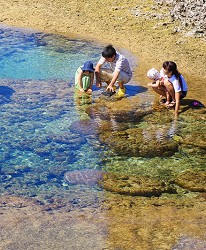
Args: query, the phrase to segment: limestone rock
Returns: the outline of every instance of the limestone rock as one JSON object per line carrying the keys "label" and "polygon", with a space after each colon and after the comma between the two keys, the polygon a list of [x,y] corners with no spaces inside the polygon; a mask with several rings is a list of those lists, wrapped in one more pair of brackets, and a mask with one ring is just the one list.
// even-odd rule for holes
{"label": "limestone rock", "polygon": [[182,187],[191,191],[198,192],[206,192],[206,171],[204,170],[196,170],[198,171],[192,170],[188,170],[181,173],[176,177],[175,182],[178,185]]}
{"label": "limestone rock", "polygon": [[110,132],[105,132],[100,135],[100,141],[105,143],[116,153],[120,155],[137,156],[149,157],[160,156],[170,156],[174,154],[178,149],[178,142],[175,141],[164,136],[163,135],[161,139],[154,131],[150,131],[146,136],[143,130],[138,128],[132,128],[124,131]]}
{"label": "limestone rock", "polygon": [[170,192],[168,193],[175,192],[175,191],[172,187],[168,186],[165,182],[156,180],[157,179],[153,179],[144,176],[124,175],[110,173],[106,173],[108,174],[104,174],[102,180],[99,181],[99,185],[106,190],[109,191],[121,194],[127,195],[138,196],[158,196],[165,192]]}

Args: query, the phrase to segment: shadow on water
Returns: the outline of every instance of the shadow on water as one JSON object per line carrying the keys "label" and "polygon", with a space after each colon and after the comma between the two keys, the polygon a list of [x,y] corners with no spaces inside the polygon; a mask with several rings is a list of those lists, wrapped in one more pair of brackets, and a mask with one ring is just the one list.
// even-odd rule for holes
{"label": "shadow on water", "polygon": [[14,92],[15,92],[12,88],[5,86],[0,86],[0,104],[2,104],[7,103],[11,101],[11,99],[10,99]]}
{"label": "shadow on water", "polygon": [[134,96],[140,93],[146,92],[148,89],[148,88],[141,86],[137,86],[126,84],[125,86],[127,94],[130,96]]}
{"label": "shadow on water", "polygon": [[[148,88],[141,86],[135,85],[125,84],[126,92],[129,97],[136,96],[136,95],[147,91],[148,89]],[[95,85],[92,87],[93,91],[99,91],[100,89]]]}

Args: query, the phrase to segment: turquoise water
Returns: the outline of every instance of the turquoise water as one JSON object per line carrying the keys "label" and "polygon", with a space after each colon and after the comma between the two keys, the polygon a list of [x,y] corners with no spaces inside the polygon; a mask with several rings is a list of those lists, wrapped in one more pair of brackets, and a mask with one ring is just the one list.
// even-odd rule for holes
{"label": "turquoise water", "polygon": [[72,78],[74,73],[78,66],[82,65],[87,60],[91,60],[95,63],[99,57],[100,49],[98,46],[81,40],[71,40],[61,36],[38,33],[26,30],[11,29],[3,27],[0,31],[0,73],[1,78],[18,79],[44,80],[53,79],[61,79],[67,81]]}
{"label": "turquoise water", "polygon": [[[81,123],[81,121],[91,121],[86,110],[94,104],[94,100],[99,98],[101,92],[94,88],[93,97],[84,96],[80,98],[74,96],[73,80],[76,68],[87,60],[92,60],[95,64],[99,58],[102,49],[100,45],[78,40],[73,40],[57,35],[38,33],[32,31],[2,27],[0,31],[1,42],[0,53],[0,113],[1,117],[0,124],[1,137],[0,146],[0,170],[1,194],[14,194],[35,197],[42,201],[47,201],[56,198],[68,198],[81,206],[98,205],[97,201],[101,196],[101,189],[97,187],[81,187],[65,185],[64,178],[65,172],[73,170],[94,169],[121,173],[147,175],[158,179],[171,180],[175,174],[188,169],[205,168],[205,149],[194,146],[180,146],[178,151],[170,157],[144,157],[125,154],[117,155],[107,146],[99,140],[99,133],[92,123]],[[146,144],[155,138],[155,143],[161,143],[165,138],[170,139],[176,134],[194,142],[194,138],[201,141],[205,132],[205,122],[203,118],[199,119],[193,114],[189,116],[183,114],[176,124],[167,112],[154,117],[149,115],[137,120],[131,111],[130,121],[125,123],[121,121],[121,115],[112,114],[116,119],[111,118],[109,122],[115,132],[122,127],[141,130]],[[143,100],[139,103],[133,103],[134,114],[138,109],[142,111],[147,110],[153,97],[143,88],[136,86],[126,86]],[[107,122],[106,113],[103,105],[94,121],[99,121],[100,128]],[[192,139],[188,136],[194,134]],[[108,127],[104,127],[106,132]]]}
{"label": "turquoise water", "polygon": [[75,70],[87,60],[92,60],[95,64],[100,55],[101,49],[98,45],[78,40],[71,40],[61,36],[39,33],[33,31],[17,29],[12,29],[3,26],[0,30],[1,43],[0,52],[0,95],[1,115],[0,126],[1,136],[0,149],[1,193],[18,194],[35,197],[38,196],[43,198],[55,196],[64,196],[64,192],[67,188],[63,186],[63,176],[66,171],[75,169],[94,168],[101,169],[102,165],[101,160],[101,155],[103,152],[103,148],[99,143],[96,136],[85,135],[81,137],[70,132],[70,125],[75,121],[81,119],[83,114],[84,118],[89,119],[86,115],[77,110],[75,104],[73,84]]}

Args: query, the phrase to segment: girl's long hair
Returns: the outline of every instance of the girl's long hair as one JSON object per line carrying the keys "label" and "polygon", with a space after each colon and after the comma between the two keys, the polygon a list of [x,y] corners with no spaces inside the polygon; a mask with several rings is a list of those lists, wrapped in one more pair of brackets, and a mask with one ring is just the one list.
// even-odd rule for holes
{"label": "girl's long hair", "polygon": [[181,90],[183,90],[183,86],[180,72],[177,70],[177,66],[175,62],[171,61],[165,61],[163,64],[163,68],[168,71],[171,72],[172,72],[173,76],[174,74],[179,83],[181,88]]}

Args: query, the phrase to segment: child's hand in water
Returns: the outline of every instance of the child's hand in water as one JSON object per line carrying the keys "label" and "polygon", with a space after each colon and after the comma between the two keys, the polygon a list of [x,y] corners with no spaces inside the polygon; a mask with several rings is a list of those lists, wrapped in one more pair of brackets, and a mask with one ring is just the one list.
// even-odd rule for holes
{"label": "child's hand in water", "polygon": [[102,83],[100,81],[96,81],[96,85],[99,89],[100,88],[102,87]]}

